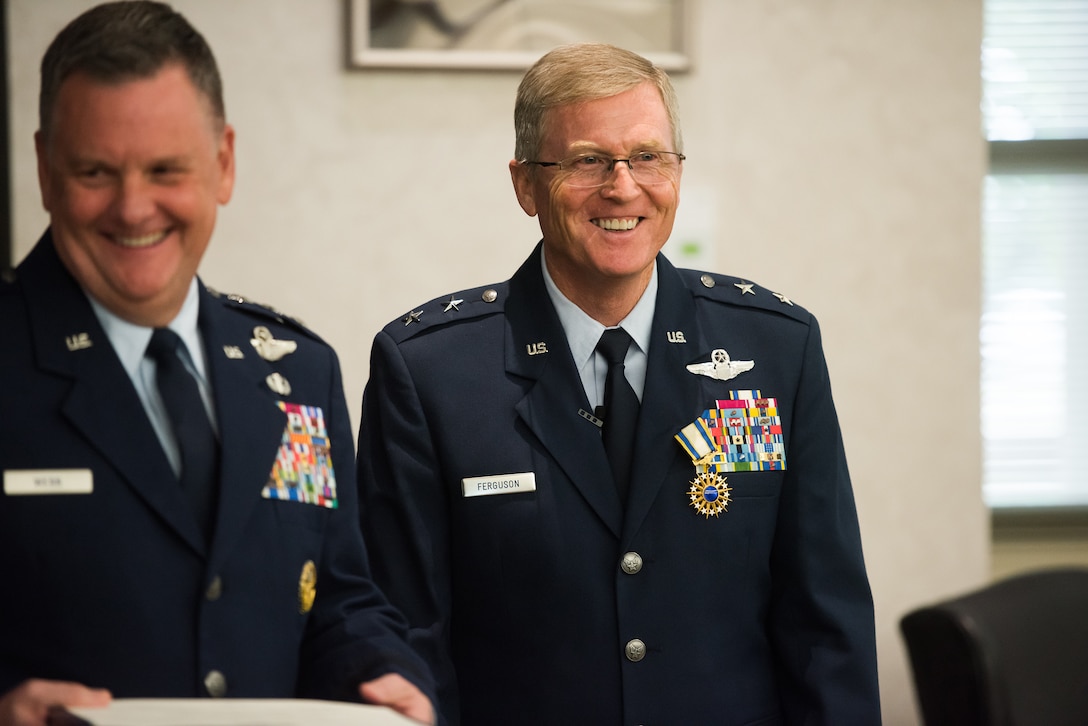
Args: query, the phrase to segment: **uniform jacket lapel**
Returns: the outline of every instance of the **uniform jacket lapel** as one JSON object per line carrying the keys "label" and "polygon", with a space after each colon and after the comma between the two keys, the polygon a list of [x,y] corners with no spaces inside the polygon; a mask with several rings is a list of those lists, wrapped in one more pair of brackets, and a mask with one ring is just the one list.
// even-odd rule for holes
{"label": "uniform jacket lapel", "polygon": [[[219,495],[211,567],[215,567],[226,556],[241,533],[269,478],[286,423],[286,415],[278,406],[279,396],[270,389],[265,380],[274,369],[256,353],[249,341],[252,336],[252,318],[227,312],[223,301],[215,297],[201,285],[200,326],[204,340],[216,406],[221,449]],[[233,346],[241,350],[243,358],[229,357],[224,350]]]}
{"label": "uniform jacket lapel", "polygon": [[[658,255],[658,291],[652,328],[645,386],[637,431],[631,487],[623,540],[627,541],[636,534],[666,480],[675,485],[668,476],[670,469],[692,464],[673,436],[698,416],[704,396],[699,378],[686,370],[686,366],[700,356],[707,347],[697,319],[694,300],[676,270],[663,256]],[[666,496],[685,496],[684,490],[666,492]]]}
{"label": "uniform jacket lapel", "polygon": [[[619,537],[622,525],[622,512],[597,427],[577,413],[579,409],[591,410],[573,362],[562,327],[547,294],[541,270],[540,246],[511,279],[509,298],[507,302],[506,368],[509,373],[532,381],[525,396],[515,407],[518,414],[539,439],[600,519]],[[545,343],[548,352],[530,355],[529,350],[538,343]]]}
{"label": "uniform jacket lapel", "polygon": [[199,528],[130,379],[123,368],[83,292],[61,263],[48,232],[19,268],[20,282],[28,300],[36,358],[41,368],[73,380],[70,392],[61,409],[74,428],[97,448],[102,457],[145,502],[198,553],[205,554],[206,546]]}

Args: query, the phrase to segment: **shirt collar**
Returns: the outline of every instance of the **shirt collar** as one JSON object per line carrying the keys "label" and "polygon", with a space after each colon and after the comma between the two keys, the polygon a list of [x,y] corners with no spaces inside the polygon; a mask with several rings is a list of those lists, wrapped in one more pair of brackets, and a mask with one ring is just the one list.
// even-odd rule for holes
{"label": "shirt collar", "polygon": [[[541,252],[541,265],[546,289],[564,330],[576,366],[580,371],[593,354],[605,327],[582,310],[561,292],[548,272],[543,246]],[[657,265],[655,260],[651,277],[646,289],[633,309],[619,324],[630,336],[643,354],[648,354],[658,283]]]}
{"label": "shirt collar", "polygon": [[[133,377],[144,358],[153,330],[152,328],[131,323],[114,314],[91,296],[87,295],[93,310],[126,371]],[[190,284],[186,297],[178,314],[168,325],[183,341],[188,351],[191,363],[202,378],[206,378],[202,341],[198,330],[199,290],[195,276]]]}

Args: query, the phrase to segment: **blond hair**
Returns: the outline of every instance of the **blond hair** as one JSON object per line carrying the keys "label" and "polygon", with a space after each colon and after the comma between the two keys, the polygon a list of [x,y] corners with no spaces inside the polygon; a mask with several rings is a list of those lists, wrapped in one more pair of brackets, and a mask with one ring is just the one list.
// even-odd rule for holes
{"label": "blond hair", "polygon": [[518,87],[514,113],[515,135],[515,158],[520,161],[535,160],[545,137],[548,111],[555,107],[614,96],[648,82],[657,88],[664,103],[672,130],[674,151],[683,153],[676,94],[666,73],[638,54],[612,45],[600,43],[578,43],[555,48],[540,58],[526,73]]}

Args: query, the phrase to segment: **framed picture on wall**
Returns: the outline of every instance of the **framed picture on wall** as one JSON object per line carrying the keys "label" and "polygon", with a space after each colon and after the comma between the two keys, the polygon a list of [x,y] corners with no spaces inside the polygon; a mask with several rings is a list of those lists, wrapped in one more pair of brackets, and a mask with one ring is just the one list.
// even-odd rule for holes
{"label": "framed picture on wall", "polygon": [[545,52],[558,45],[586,41],[606,42],[640,53],[668,71],[682,71],[689,68],[686,40],[691,0],[349,0],[350,64],[356,67],[383,68],[524,70]]}

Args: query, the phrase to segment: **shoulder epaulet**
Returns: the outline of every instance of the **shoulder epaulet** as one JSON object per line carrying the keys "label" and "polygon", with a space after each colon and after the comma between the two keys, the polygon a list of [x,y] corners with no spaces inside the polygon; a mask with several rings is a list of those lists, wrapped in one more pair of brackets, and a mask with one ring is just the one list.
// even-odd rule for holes
{"label": "shoulder epaulet", "polygon": [[694,295],[714,300],[725,304],[743,306],[761,309],[780,314],[805,322],[810,321],[811,313],[784,294],[772,291],[746,279],[719,274],[687,269],[678,269],[686,285]]}
{"label": "shoulder epaulet", "polygon": [[323,342],[322,338],[299,319],[284,313],[269,305],[251,300],[237,294],[229,293],[223,293],[208,287],[209,294],[223,302],[231,308],[251,314],[258,318],[271,321],[289,327],[314,339]]}
{"label": "shoulder epaulet", "polygon": [[506,282],[473,288],[438,297],[417,307],[413,307],[403,315],[385,326],[384,331],[399,343],[434,328],[503,312],[510,285]]}

